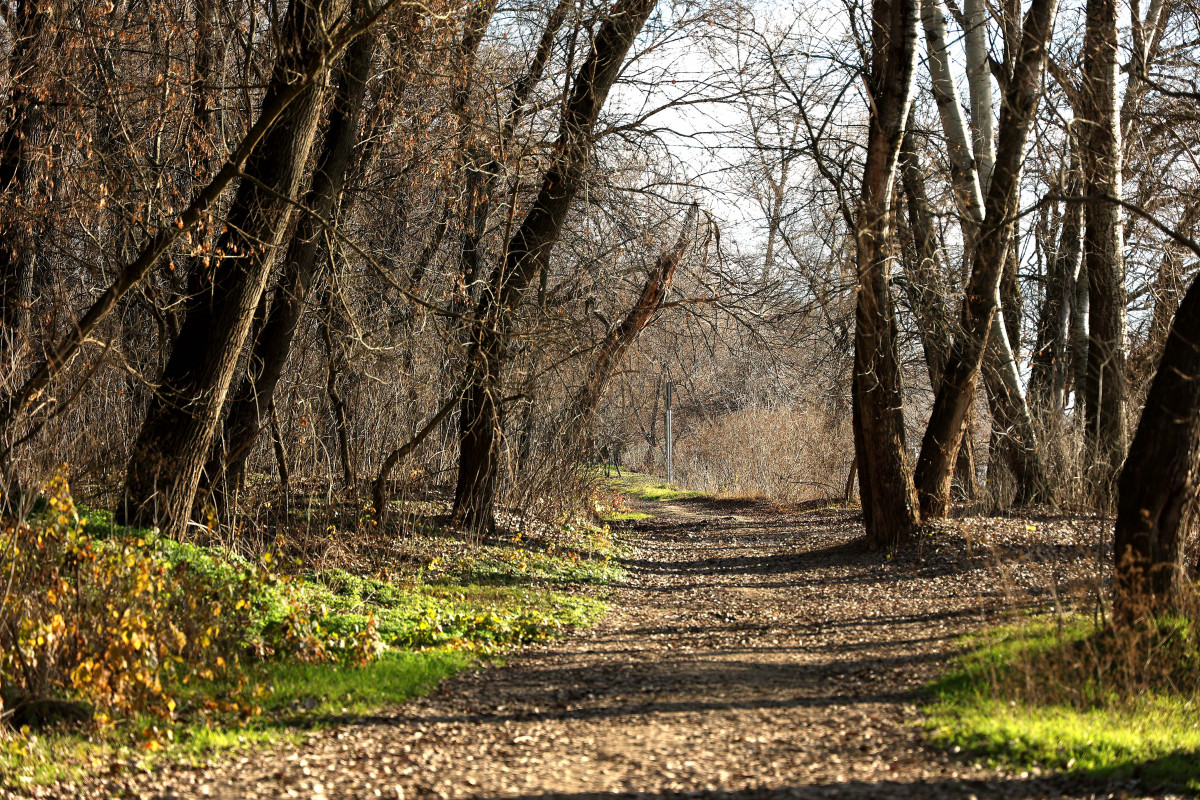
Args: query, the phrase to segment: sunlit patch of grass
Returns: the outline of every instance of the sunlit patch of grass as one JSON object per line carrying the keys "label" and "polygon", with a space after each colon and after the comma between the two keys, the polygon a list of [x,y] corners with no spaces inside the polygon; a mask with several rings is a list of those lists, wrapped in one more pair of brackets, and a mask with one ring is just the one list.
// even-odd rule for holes
{"label": "sunlit patch of grass", "polygon": [[684,489],[666,483],[661,477],[635,472],[623,472],[622,477],[613,476],[604,479],[614,490],[628,497],[657,502],[665,502],[702,496],[702,493]]}
{"label": "sunlit patch of grass", "polygon": [[654,518],[652,514],[641,512],[629,511],[623,512],[615,512],[604,515],[603,519],[607,522],[630,521],[640,521]]}
{"label": "sunlit patch of grass", "polygon": [[584,596],[566,595],[527,586],[428,584],[405,588],[335,570],[326,570],[316,575],[307,602],[327,610],[321,625],[333,633],[358,630],[372,616],[383,644],[405,648],[450,645],[472,649],[485,649],[522,644],[556,636],[569,627],[591,624],[607,607],[602,601]]}
{"label": "sunlit patch of grass", "polygon": [[[462,650],[442,648],[413,652],[390,650],[368,664],[357,666],[334,663],[267,662],[250,666],[244,674],[245,683],[236,691],[255,695],[261,710],[254,715],[211,714],[199,719],[182,718],[174,725],[148,716],[94,729],[0,734],[0,785],[28,786],[73,780],[117,766],[147,768],[162,760],[200,763],[223,752],[299,739],[303,730],[335,723],[401,703],[425,692],[472,663],[475,656]],[[182,698],[183,704],[203,702],[208,697],[228,696],[236,687],[226,682],[192,687]]]}
{"label": "sunlit patch of grass", "polygon": [[[956,747],[998,763],[1062,771],[1082,777],[1140,779],[1144,784],[1200,791],[1200,697],[1189,691],[1150,690],[1124,698],[1078,656],[1103,636],[1089,620],[1072,620],[1061,626],[1038,620],[993,630],[972,640],[973,649],[961,659],[956,668],[931,687],[934,699],[926,708],[926,724],[932,741],[944,747]],[[1076,683],[1073,702],[1063,684]],[[1062,665],[1075,658],[1081,669],[1071,669]]]}

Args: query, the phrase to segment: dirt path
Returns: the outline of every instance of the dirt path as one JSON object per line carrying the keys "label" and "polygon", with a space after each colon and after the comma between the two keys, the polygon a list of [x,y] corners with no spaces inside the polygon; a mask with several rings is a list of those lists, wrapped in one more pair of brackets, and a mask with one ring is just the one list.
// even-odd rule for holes
{"label": "dirt path", "polygon": [[644,537],[608,618],[597,628],[514,657],[508,666],[466,673],[427,697],[386,714],[315,736],[298,749],[247,757],[219,770],[178,770],[149,776],[128,789],[143,796],[398,798],[452,797],[595,798],[617,795],[725,798],[790,797],[1018,797],[1096,796],[1059,780],[1000,773],[962,763],[923,746],[916,720],[919,689],[955,651],[955,635],[980,623],[999,601],[986,580],[928,550],[907,562],[861,551],[861,527],[844,511],[829,510],[787,515],[698,501],[653,507],[659,519],[644,526]]}

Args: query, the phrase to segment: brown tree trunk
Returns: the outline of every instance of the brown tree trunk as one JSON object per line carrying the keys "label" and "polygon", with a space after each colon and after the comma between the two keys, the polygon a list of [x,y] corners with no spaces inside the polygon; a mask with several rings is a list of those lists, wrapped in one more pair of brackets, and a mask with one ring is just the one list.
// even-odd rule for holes
{"label": "brown tree trunk", "polygon": [[[951,320],[946,305],[944,266],[940,263],[938,239],[912,130],[905,133],[900,159],[900,170],[908,211],[909,226],[913,242],[911,263],[907,264],[905,285],[914,314],[929,374],[931,388],[936,392],[942,381],[951,341]],[[961,499],[972,498],[977,490],[972,446],[965,439],[966,445],[960,448],[953,482],[955,497]],[[969,417],[963,424],[969,426]]]}
{"label": "brown tree trunk", "polygon": [[581,432],[587,429],[602,396],[604,388],[620,360],[659,311],[669,289],[676,270],[687,248],[699,208],[694,202],[690,207],[675,243],[671,248],[661,253],[649,275],[637,300],[620,324],[608,334],[598,347],[596,357],[571,405],[566,429]]}
{"label": "brown tree trunk", "polygon": [[1117,98],[1118,46],[1118,6],[1117,0],[1088,0],[1083,53],[1084,69],[1079,116],[1083,125],[1084,194],[1091,199],[1085,203],[1084,255],[1089,283],[1089,335],[1085,397],[1086,435],[1094,468],[1092,478],[1101,496],[1109,495],[1111,484],[1124,459],[1127,442],[1126,299],[1121,208],[1103,197],[1122,197],[1122,141]]}
{"label": "brown tree trunk", "polygon": [[1186,508],[1195,501],[1200,478],[1200,287],[1200,277],[1192,283],[1175,316],[1160,365],[1151,384],[1147,400],[1119,480],[1115,542],[1115,607],[1126,616],[1170,611],[1177,598],[1185,567],[1180,562],[1184,549]]}
{"label": "brown tree trunk", "polygon": [[1025,16],[1020,48],[1012,79],[1007,83],[1001,108],[999,140],[995,165],[986,196],[984,217],[963,304],[961,330],[954,340],[942,385],[939,389],[917,462],[916,479],[923,514],[942,518],[948,511],[951,485],[965,419],[973,403],[987,344],[996,317],[1000,286],[1019,197],[1019,177],[1024,158],[1024,147],[1040,95],[1041,76],[1057,0],[1035,0]]}
{"label": "brown tree trunk", "polygon": [[370,32],[358,38],[348,49],[342,66],[335,77],[336,87],[321,150],[304,205],[311,213],[301,213],[284,259],[283,274],[272,294],[268,315],[254,340],[247,370],[232,396],[223,429],[223,448],[215,448],[205,471],[206,482],[220,492],[223,485],[239,485],[251,450],[266,420],[271,417],[275,390],[286,366],[310,290],[322,261],[320,255],[325,223],[331,219],[344,188],[352,153],[357,143],[362,107],[377,40]]}
{"label": "brown tree trunk", "polygon": [[887,549],[903,543],[919,529],[920,517],[905,441],[902,386],[897,349],[895,316],[889,292],[891,261],[896,250],[891,229],[893,187],[914,84],[918,13],[917,0],[877,0],[873,3],[872,66],[869,81],[871,113],[860,203],[855,231],[858,286],[856,310],[854,378],[857,390],[856,455],[859,462],[860,487],[870,487],[862,496],[868,546]]}
{"label": "brown tree trunk", "polygon": [[563,113],[562,127],[555,150],[557,156],[544,177],[540,192],[508,245],[505,259],[495,268],[476,306],[464,395],[460,415],[460,462],[452,517],[455,523],[473,530],[494,528],[494,508],[503,422],[501,395],[503,366],[511,329],[511,311],[519,305],[533,278],[545,269],[575,195],[582,186],[593,130],[602,106],[619,73],[625,56],[655,5],[655,0],[618,0],[595,38],[590,54],[576,76]]}
{"label": "brown tree trunk", "polygon": [[[323,86],[311,81],[294,97],[248,159],[243,178],[228,214],[227,231],[217,242],[218,256],[211,273],[200,276],[205,290],[191,295],[179,336],[131,453],[118,521],[140,527],[159,525],[167,535],[179,536],[188,521],[201,472],[209,452],[214,430],[274,257],[288,221],[319,119]],[[305,0],[293,0],[282,22],[280,50],[263,105],[268,108],[274,97],[287,92],[290,84],[307,77],[306,66],[328,49],[330,31],[347,6],[343,0],[330,0],[319,6]]]}

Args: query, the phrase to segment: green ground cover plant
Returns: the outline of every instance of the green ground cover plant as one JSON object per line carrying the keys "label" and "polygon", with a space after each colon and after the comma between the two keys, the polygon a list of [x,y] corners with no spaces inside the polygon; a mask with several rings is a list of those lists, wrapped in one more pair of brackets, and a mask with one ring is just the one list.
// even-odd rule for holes
{"label": "green ground cover plant", "polygon": [[141,764],[161,758],[203,760],[216,751],[297,736],[300,731],[404,701],[480,659],[499,659],[508,648],[560,636],[572,627],[592,624],[607,608],[595,589],[624,579],[614,555],[620,550],[607,529],[573,524],[531,543],[517,534],[507,541],[455,547],[453,557],[399,563],[374,575],[335,566],[313,570],[269,550],[253,560],[224,547],[173,541],[148,530],[119,530],[107,514],[83,513],[74,506],[65,480],[59,479],[46,489],[47,505],[25,524],[7,519],[0,533],[0,752],[0,784],[23,785],[51,782],[111,764]]}
{"label": "green ground cover plant", "polygon": [[1060,770],[1085,778],[1137,778],[1147,787],[1200,792],[1200,654],[1196,623],[1185,618],[1160,619],[1134,630],[1116,628],[1087,618],[1069,617],[1059,620],[1031,619],[975,635],[955,669],[931,686],[931,701],[925,709],[928,732],[934,743],[993,761],[1033,770]]}

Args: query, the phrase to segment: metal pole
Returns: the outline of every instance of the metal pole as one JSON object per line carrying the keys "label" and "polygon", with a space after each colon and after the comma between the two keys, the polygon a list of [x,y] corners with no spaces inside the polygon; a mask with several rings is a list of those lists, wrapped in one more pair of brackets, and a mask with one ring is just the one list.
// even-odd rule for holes
{"label": "metal pole", "polygon": [[665,427],[666,443],[667,477],[668,486],[674,483],[673,459],[672,406],[673,383],[669,380],[666,384],[666,401],[665,405],[666,413]]}

